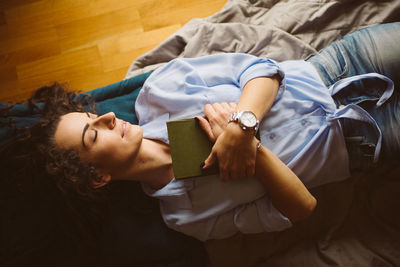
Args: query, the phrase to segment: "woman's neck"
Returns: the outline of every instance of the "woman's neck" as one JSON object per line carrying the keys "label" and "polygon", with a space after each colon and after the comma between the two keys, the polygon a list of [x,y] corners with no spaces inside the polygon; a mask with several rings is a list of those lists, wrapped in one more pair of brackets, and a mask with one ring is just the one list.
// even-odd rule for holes
{"label": "woman's neck", "polygon": [[173,176],[172,162],[169,145],[157,140],[149,139],[144,138],[140,148],[138,154],[133,161],[125,170],[120,170],[119,175],[115,175],[115,180],[133,180],[143,182],[155,189],[159,189],[163,187],[173,179],[174,175]]}

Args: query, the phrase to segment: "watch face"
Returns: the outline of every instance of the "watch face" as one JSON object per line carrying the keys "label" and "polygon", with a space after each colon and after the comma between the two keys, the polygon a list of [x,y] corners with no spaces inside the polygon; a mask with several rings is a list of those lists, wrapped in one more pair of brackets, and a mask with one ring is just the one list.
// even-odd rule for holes
{"label": "watch face", "polygon": [[257,119],[255,115],[251,112],[249,111],[245,111],[241,114],[240,119],[240,123],[246,127],[250,128],[255,127],[257,123]]}

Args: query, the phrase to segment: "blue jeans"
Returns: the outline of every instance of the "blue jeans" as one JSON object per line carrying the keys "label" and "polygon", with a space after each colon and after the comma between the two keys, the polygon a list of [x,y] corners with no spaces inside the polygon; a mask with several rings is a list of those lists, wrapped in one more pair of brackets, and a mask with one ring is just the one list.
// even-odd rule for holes
{"label": "blue jeans", "polygon": [[[380,156],[380,163],[388,160],[400,158],[400,94],[399,90],[400,80],[400,23],[392,23],[368,27],[354,32],[331,44],[317,54],[306,59],[315,66],[326,86],[330,86],[341,79],[356,75],[374,72],[385,75],[394,81],[395,91],[391,98],[382,106],[378,108],[375,104],[377,97],[377,91],[373,89],[381,86],[378,81],[359,82],[352,85],[355,92],[362,92],[362,96],[341,96],[347,100],[351,100],[367,110],[376,121],[382,132],[382,150]],[[372,166],[372,159],[375,149],[373,140],[375,135],[367,124],[355,120],[342,119],[342,124],[350,159],[350,167],[352,171],[367,169]],[[334,98],[338,106],[343,99],[339,96]]]}

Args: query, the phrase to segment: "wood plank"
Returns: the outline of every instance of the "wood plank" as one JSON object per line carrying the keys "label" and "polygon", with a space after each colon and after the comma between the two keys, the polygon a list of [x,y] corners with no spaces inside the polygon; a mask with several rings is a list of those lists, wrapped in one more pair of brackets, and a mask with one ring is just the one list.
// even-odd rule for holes
{"label": "wood plank", "polygon": [[135,6],[135,2],[130,0],[121,0],[117,1],[103,0],[56,0],[58,1],[50,0],[43,0],[20,6],[15,8],[6,10],[7,21],[14,24],[24,24],[24,20],[30,20],[34,18],[37,20],[41,20],[45,18],[50,18],[52,22],[56,25],[68,23],[77,20],[95,16]]}
{"label": "wood plank", "polygon": [[6,66],[0,66],[0,85],[1,83],[0,92],[0,99],[4,99],[5,100],[11,96],[11,97],[16,94],[17,88],[17,75],[16,68],[13,66],[9,67],[11,66],[4,67]]}
{"label": "wood plank", "polygon": [[101,59],[105,73],[106,72],[112,71],[116,69],[125,68],[126,73],[133,60],[134,59],[147,52],[156,46],[156,44],[152,45],[154,46],[148,46],[116,54],[111,55],[107,57],[102,57]]}
{"label": "wood plank", "polygon": [[95,1],[91,0],[86,4],[82,4],[78,6],[72,8],[64,9],[66,8],[61,8],[53,13],[54,20],[54,24],[57,25],[63,24],[91,17],[96,17],[94,16],[102,15],[124,9],[128,9],[135,6],[135,1],[129,0],[109,1],[111,0],[99,0]]}
{"label": "wood plank", "polygon": [[126,66],[122,68],[118,69],[108,72],[98,72],[93,74],[88,77],[81,76],[79,77],[77,76],[72,79],[68,80],[68,84],[73,88],[80,91],[85,92],[100,87],[108,85],[115,82],[121,81],[125,77],[127,70]]}
{"label": "wood plank", "polygon": [[171,26],[139,34],[124,35],[119,38],[105,40],[105,41],[99,44],[99,50],[104,69],[105,72],[110,71],[124,67],[125,67],[127,71],[134,59],[156,47],[161,42],[180,28],[180,25],[173,25]]}
{"label": "wood plank", "polygon": [[[146,31],[164,27],[171,24],[179,24],[183,25],[187,23],[190,19],[195,18],[200,18],[210,16],[216,12],[210,12],[210,10],[219,10],[223,5],[225,1],[219,0],[217,1],[213,1],[206,5],[203,3],[198,4],[194,4],[191,6],[185,6],[171,9],[170,12],[153,15],[152,13],[143,14],[142,19],[143,30]],[[196,15],[193,14],[193,10],[196,10]]]}
{"label": "wood plank", "polygon": [[136,49],[151,46],[155,44],[159,44],[169,36],[178,30],[182,25],[172,25],[146,32],[141,32],[139,33],[135,31],[124,32],[124,33],[118,36],[114,36],[111,38],[105,39],[99,42],[99,51],[102,57],[108,56],[116,53],[125,52]]}
{"label": "wood plank", "polygon": [[43,27],[37,27],[35,31],[26,30],[24,33],[24,30],[19,28],[6,25],[1,27],[0,28],[0,34],[2,37],[0,40],[0,53],[3,54],[9,53],[15,51],[21,50],[27,47],[37,46],[53,42],[58,40],[55,28],[50,25],[43,25]]}
{"label": "wood plank", "polygon": [[30,19],[34,18],[38,20],[42,20],[48,18],[57,20],[57,16],[60,11],[67,12],[67,14],[69,9],[77,8],[85,10],[90,2],[90,0],[73,0],[75,1],[67,0],[36,0],[36,1],[22,5],[17,6],[6,10],[6,17],[8,22],[15,24],[23,24],[25,19]]}
{"label": "wood plank", "polygon": [[6,25],[6,21],[5,17],[4,12],[0,12],[0,25]]}
{"label": "wood plank", "polygon": [[0,55],[0,66],[13,66],[20,65],[26,63],[53,56],[60,54],[60,50],[58,42],[54,41],[55,42],[50,42],[45,44],[35,45],[37,46],[26,47],[20,50],[13,51],[2,55]]}
{"label": "wood plank", "polygon": [[[143,32],[139,18],[140,18],[136,8],[130,8],[128,9],[124,9],[93,17],[87,18],[56,26],[57,33],[59,38],[60,44],[62,51],[66,51],[83,45],[86,43],[92,44],[93,41],[107,37],[107,36],[119,34],[125,31],[130,31],[135,30],[138,32]],[[85,28],[80,26],[85,25]]]}
{"label": "wood plank", "polygon": [[4,10],[5,9],[11,8],[26,4],[32,3],[37,1],[39,0],[0,0],[0,9]]}
{"label": "wood plank", "polygon": [[15,22],[19,23],[19,19],[23,18],[24,19],[28,18],[37,17],[41,15],[45,15],[48,11],[49,7],[48,6],[48,1],[42,0],[39,1],[29,2],[25,4],[19,5],[15,7],[11,8],[5,10],[6,20],[10,23],[15,23]]}
{"label": "wood plank", "polygon": [[96,46],[65,53],[52,57],[17,66],[17,72],[20,89],[24,91],[38,88],[44,84],[51,83],[55,81],[65,82],[74,78],[97,73],[102,73],[103,69],[97,47]]}
{"label": "wood plank", "polygon": [[32,90],[54,81],[69,82],[73,88],[87,90],[106,85],[124,78],[129,67],[135,58],[152,49],[192,18],[209,16],[220,10],[227,0],[120,0],[116,1],[108,0],[0,0],[0,102],[11,100],[16,101],[31,94]]}
{"label": "wood plank", "polygon": [[[139,3],[137,8],[141,18],[156,16],[163,14],[169,14],[171,10],[171,2],[173,2],[174,1],[162,0],[147,0],[149,1],[145,1],[140,4]],[[162,12],[159,11],[163,10],[162,11]]]}
{"label": "wood plank", "polygon": [[6,67],[2,66],[1,68],[0,66],[0,81],[2,85],[6,82],[8,81],[15,80],[17,79],[17,75],[16,68],[11,66],[12,67]]}

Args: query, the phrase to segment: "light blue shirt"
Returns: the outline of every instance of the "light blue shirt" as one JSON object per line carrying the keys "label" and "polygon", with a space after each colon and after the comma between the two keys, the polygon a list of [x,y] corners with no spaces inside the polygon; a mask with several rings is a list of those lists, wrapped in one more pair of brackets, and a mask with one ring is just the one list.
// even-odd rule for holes
{"label": "light blue shirt", "polygon": [[[277,96],[272,107],[260,123],[260,136],[262,145],[269,149],[291,168],[308,188],[344,179],[350,177],[348,157],[339,119],[343,117],[362,119],[371,123],[372,127],[377,127],[365,111],[356,107],[337,108],[331,96],[333,90],[337,91],[341,88],[340,84],[328,91],[311,63],[304,61],[287,61],[279,63],[245,54],[219,54],[198,58],[179,58],[154,71],[145,83],[136,101],[136,113],[145,138],[158,139],[168,143],[166,121],[192,117],[203,114],[204,105],[219,102],[238,102],[245,84],[253,78],[278,74],[282,78]],[[210,176],[172,181],[162,189],[155,191],[143,184],[143,190],[149,195],[160,199],[161,212],[165,222],[169,227],[202,240],[228,237],[239,231],[245,233],[255,233],[267,231],[279,231],[292,226],[291,222],[274,207],[260,182],[252,177],[224,183],[215,175]]]}

